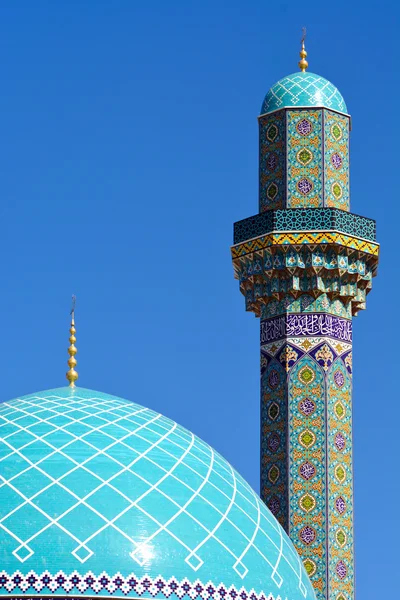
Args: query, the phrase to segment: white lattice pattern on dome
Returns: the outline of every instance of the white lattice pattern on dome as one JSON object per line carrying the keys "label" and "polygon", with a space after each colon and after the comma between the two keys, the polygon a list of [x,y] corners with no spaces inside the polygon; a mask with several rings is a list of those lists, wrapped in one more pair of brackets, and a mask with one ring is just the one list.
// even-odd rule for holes
{"label": "white lattice pattern on dome", "polygon": [[324,78],[311,73],[297,73],[284,78],[279,81],[271,88],[267,94],[263,104],[262,113],[277,109],[284,106],[322,106],[343,112],[347,112],[347,108],[343,98],[338,89],[330,82]]}
{"label": "white lattice pattern on dome", "polygon": [[[13,505],[6,514],[0,513],[0,528],[15,541],[13,554],[21,564],[29,561],[51,529],[57,528],[58,534],[73,540],[72,554],[77,564],[86,562],[94,556],[93,543],[106,530],[111,530],[132,546],[131,563],[144,566],[153,545],[165,533],[185,551],[185,561],[192,571],[200,569],[206,559],[208,543],[216,543],[230,556],[233,569],[242,580],[247,574],[246,557],[250,549],[255,550],[268,568],[272,579],[279,589],[283,583],[279,568],[282,560],[298,580],[299,590],[306,596],[300,560],[293,547],[289,545],[276,521],[247,484],[228,464],[206,444],[189,432],[163,416],[133,403],[113,398],[79,397],[79,390],[72,399],[55,395],[46,397],[34,396],[0,405],[0,501],[5,489],[12,495]],[[133,534],[131,524],[138,516],[146,525],[146,536],[140,540]],[[194,541],[185,538],[181,519],[195,524],[198,538]],[[183,501],[168,493],[171,482],[181,490]],[[208,507],[207,517],[195,508],[198,500]],[[268,557],[259,542],[264,540],[273,551]],[[236,514],[245,520],[246,527],[238,528]],[[231,542],[227,544],[226,528],[230,530]]]}

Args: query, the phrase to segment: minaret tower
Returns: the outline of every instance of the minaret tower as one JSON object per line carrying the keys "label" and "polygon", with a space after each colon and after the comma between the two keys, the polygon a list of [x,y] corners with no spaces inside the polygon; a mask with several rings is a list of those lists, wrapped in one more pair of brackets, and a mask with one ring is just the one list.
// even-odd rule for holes
{"label": "minaret tower", "polygon": [[260,318],[261,372],[261,496],[289,534],[303,561],[319,600],[354,600],[352,419],[352,318],[363,309],[376,272],[379,248],[373,220],[350,213],[349,166],[349,135],[351,122],[343,98],[335,86],[321,77],[307,72],[307,53],[302,39],[300,71],[281,80],[270,89],[265,98],[259,119],[260,152],[259,165],[259,214],[234,224],[233,265],[247,309]]}

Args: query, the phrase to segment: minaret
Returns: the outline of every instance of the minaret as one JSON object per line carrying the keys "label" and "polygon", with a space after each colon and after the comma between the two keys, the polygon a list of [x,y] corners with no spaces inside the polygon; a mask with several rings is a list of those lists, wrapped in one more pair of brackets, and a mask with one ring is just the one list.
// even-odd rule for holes
{"label": "minaret", "polygon": [[375,221],[350,213],[349,166],[349,144],[350,120],[343,97],[330,82],[307,71],[307,56],[303,38],[298,72],[283,79],[272,87],[265,98],[259,120],[260,149],[259,170],[259,214],[234,224],[233,265],[247,309],[260,318],[261,372],[261,496],[291,537],[303,561],[319,600],[354,600],[352,417],[352,318],[363,308],[377,268],[379,247],[375,239]]}

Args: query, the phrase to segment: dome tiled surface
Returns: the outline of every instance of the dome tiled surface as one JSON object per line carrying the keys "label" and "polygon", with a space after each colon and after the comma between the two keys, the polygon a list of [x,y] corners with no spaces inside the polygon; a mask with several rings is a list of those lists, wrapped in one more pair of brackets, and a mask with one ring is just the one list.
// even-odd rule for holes
{"label": "dome tiled surface", "polygon": [[279,524],[251,488],[220,455],[193,434],[161,415],[127,400],[84,389],[58,388],[0,404],[0,596],[85,596],[179,598],[234,598],[242,591],[242,599],[282,598],[292,600],[316,598],[298,555]]}
{"label": "dome tiled surface", "polygon": [[323,107],[344,113],[347,113],[347,108],[344,100],[338,89],[334,85],[324,78],[312,73],[306,72],[296,72],[280,80],[274,85],[270,89],[266,95],[262,106],[260,115],[285,107]]}

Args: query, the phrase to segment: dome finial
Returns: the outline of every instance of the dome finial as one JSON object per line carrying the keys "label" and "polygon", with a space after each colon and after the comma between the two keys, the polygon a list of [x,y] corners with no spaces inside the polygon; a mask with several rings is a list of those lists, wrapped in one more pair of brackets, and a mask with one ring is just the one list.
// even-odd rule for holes
{"label": "dome finial", "polygon": [[301,59],[298,64],[299,68],[300,68],[301,72],[305,72],[308,67],[308,63],[306,59],[307,55],[305,48],[306,29],[307,28],[303,27],[303,33],[301,43],[301,48],[300,55]]}
{"label": "dome finial", "polygon": [[70,368],[68,372],[66,373],[66,377],[70,383],[69,382],[69,387],[75,388],[75,382],[78,378],[78,373],[74,370],[77,363],[75,356],[77,352],[75,345],[76,339],[75,335],[76,331],[75,327],[74,316],[76,300],[76,296],[72,294],[72,306],[70,314],[71,314],[71,320],[70,335],[69,339],[70,343],[68,350],[70,357],[68,361],[68,364]]}

